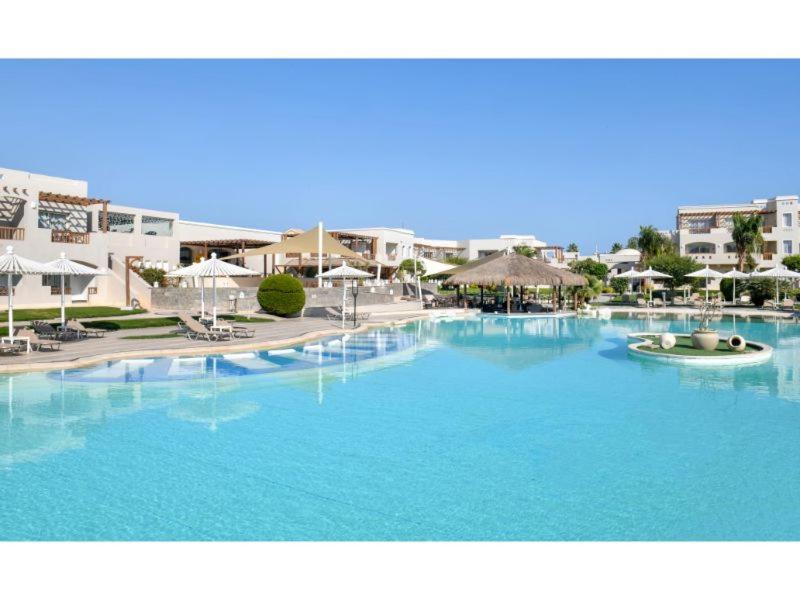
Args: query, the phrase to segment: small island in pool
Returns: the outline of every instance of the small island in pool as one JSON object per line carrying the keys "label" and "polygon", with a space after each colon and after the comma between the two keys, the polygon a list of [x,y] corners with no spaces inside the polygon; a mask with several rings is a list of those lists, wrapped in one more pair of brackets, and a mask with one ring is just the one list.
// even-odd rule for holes
{"label": "small island in pool", "polygon": [[627,335],[629,339],[634,340],[628,346],[629,353],[635,356],[672,363],[700,365],[707,366],[732,365],[744,365],[764,362],[770,359],[772,355],[772,347],[762,343],[747,340],[740,349],[732,348],[728,343],[728,339],[720,339],[715,348],[710,350],[697,348],[693,343],[691,334],[674,333],[674,344],[670,347],[661,343],[661,333],[655,332],[641,332]]}

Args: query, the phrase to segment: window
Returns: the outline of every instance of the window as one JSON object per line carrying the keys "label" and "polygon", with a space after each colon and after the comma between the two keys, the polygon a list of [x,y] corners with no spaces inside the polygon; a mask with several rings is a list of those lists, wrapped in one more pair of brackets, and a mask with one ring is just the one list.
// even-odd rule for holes
{"label": "window", "polygon": [[792,254],[792,241],[790,240],[784,240],[783,243],[783,253],[786,254]]}
{"label": "window", "polygon": [[67,230],[68,213],[62,211],[44,210],[39,210],[38,215],[38,227],[44,229]]}
{"label": "window", "polygon": [[782,216],[782,221],[783,227],[792,227],[792,214],[790,213],[783,213]]}
{"label": "window", "polygon": [[129,233],[134,233],[134,215],[125,213],[113,212],[108,212],[108,232]]}
{"label": "window", "polygon": [[144,215],[142,218],[142,232],[144,235],[165,236],[172,236],[172,231],[173,223],[172,219]]}
{"label": "window", "polygon": [[686,244],[686,254],[715,254],[715,249],[714,245],[699,243],[693,244]]}
{"label": "window", "polygon": [[[61,276],[57,274],[51,274],[49,275],[42,275],[42,286],[47,287],[56,287],[60,289],[61,283]],[[70,276],[65,274],[64,279],[64,284],[66,290],[70,287]]]}
{"label": "window", "polygon": [[193,252],[190,247],[182,246],[180,249],[180,258],[179,258],[181,266],[187,266],[192,264],[193,260]]}

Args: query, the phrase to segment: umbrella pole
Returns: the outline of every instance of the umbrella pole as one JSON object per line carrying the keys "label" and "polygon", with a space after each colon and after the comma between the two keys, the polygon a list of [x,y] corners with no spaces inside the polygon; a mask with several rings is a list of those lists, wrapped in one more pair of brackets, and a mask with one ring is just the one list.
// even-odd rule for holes
{"label": "umbrella pole", "polygon": [[205,310],[204,287],[204,278],[199,276],[201,290],[200,299],[201,304],[200,313],[200,317],[202,320],[205,316]]}
{"label": "umbrella pole", "polygon": [[708,277],[706,277],[705,288],[706,286],[705,293],[705,302],[708,303],[709,301],[709,289],[708,291],[709,282]]}
{"label": "umbrella pole", "polygon": [[[345,318],[346,296],[347,287],[346,282],[347,282],[346,278],[343,278],[342,281],[343,292],[342,305],[342,329],[346,328],[345,327]],[[344,265],[344,260],[343,263]]]}
{"label": "umbrella pole", "polygon": [[217,324],[217,308],[216,301],[217,303],[216,292],[216,276],[215,271],[212,274],[212,322],[215,327]]}
{"label": "umbrella pole", "polygon": [[12,345],[14,341],[13,320],[13,287],[12,274],[8,272],[7,276],[8,294],[8,334],[10,342]]}
{"label": "umbrella pole", "polygon": [[506,286],[506,298],[507,310],[507,314],[511,314],[510,313],[511,295],[510,295],[508,286]]}
{"label": "umbrella pole", "polygon": [[65,325],[65,296],[64,275],[62,272],[60,275],[61,297],[61,324],[63,328]]}

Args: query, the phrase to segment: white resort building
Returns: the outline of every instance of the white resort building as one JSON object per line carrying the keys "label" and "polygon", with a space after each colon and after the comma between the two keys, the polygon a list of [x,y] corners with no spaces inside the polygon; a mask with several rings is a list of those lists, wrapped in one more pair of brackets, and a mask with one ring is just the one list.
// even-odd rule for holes
{"label": "white resort building", "polygon": [[763,252],[754,256],[758,268],[770,268],[778,265],[785,256],[800,253],[800,206],[796,194],[765,199],[756,199],[747,204],[729,204],[682,206],[678,208],[676,219],[676,230],[674,238],[681,255],[687,255],[714,269],[726,271],[736,265],[737,257],[731,234],[733,215],[737,213],[760,214],[763,220],[762,234],[765,241]]}

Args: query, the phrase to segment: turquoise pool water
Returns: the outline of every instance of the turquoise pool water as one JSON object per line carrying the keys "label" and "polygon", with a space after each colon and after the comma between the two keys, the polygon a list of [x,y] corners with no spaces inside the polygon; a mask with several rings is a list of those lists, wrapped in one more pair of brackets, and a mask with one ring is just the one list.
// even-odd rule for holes
{"label": "turquoise pool water", "polygon": [[464,321],[421,322],[283,354],[252,353],[179,360],[128,361],[81,370],[0,377],[0,540],[797,540],[800,533],[800,325],[726,320],[719,327],[775,346],[775,355],[768,364],[736,368],[676,367],[628,358],[625,345],[626,332],[646,330],[687,331],[693,323],[678,320],[510,319],[493,317]]}

